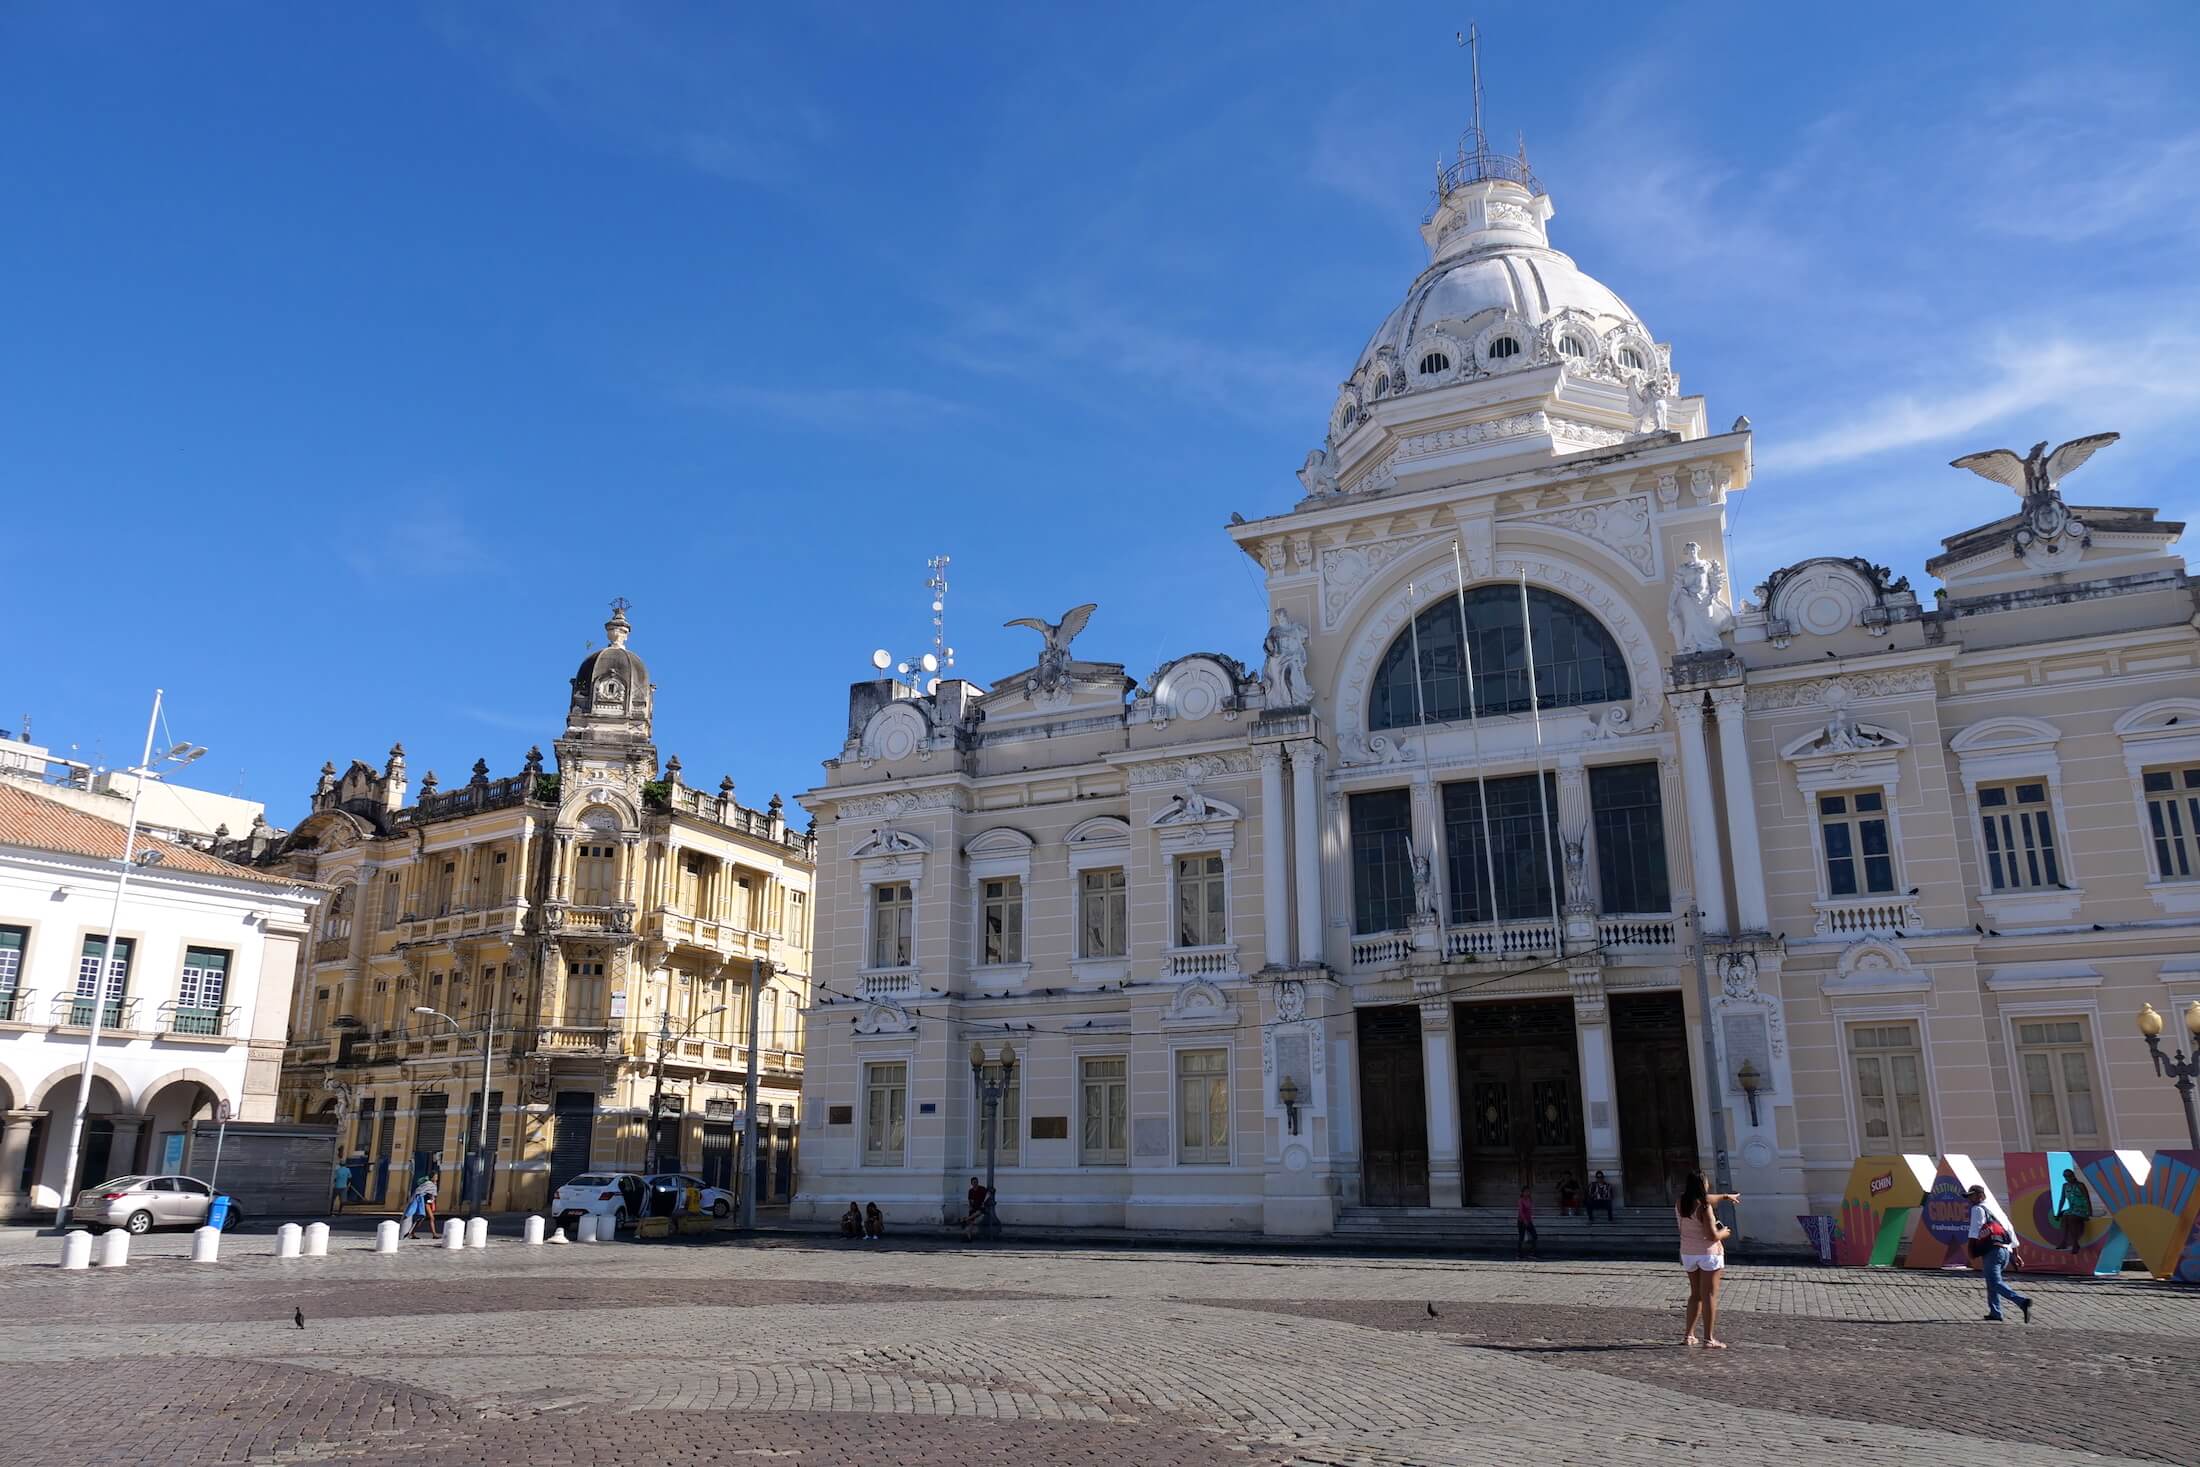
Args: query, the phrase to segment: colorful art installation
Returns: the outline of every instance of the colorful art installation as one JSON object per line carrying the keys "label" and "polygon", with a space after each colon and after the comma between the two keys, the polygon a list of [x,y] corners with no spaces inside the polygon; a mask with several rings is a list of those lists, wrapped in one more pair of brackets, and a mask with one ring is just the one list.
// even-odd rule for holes
{"label": "colorful art installation", "polygon": [[[2011,1206],[2005,1211],[1988,1187],[1987,1206],[2016,1234],[2026,1270],[2037,1273],[2114,1274],[2134,1254],[2156,1279],[2200,1282],[2200,1152],[2162,1150],[2152,1156],[2128,1151],[2010,1152],[2003,1159]],[[1968,1188],[1987,1185],[1970,1156],[1902,1156],[1863,1156],[1852,1166],[1838,1218],[1800,1218],[1814,1245],[1830,1230],[1832,1262],[1843,1266],[1972,1267],[1968,1254]],[[2091,1192],[2094,1214],[2067,1251],[2056,1211],[2065,1170],[2077,1172]]]}

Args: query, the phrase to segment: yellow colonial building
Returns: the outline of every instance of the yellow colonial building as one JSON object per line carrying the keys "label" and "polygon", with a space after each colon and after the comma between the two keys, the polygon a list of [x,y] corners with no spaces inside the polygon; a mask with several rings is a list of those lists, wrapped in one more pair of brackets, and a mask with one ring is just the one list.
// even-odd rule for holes
{"label": "yellow colonial building", "polygon": [[[777,795],[763,811],[740,805],[729,776],[712,792],[684,785],[677,756],[660,763],[651,736],[655,692],[617,602],[603,647],[579,665],[552,768],[531,748],[519,773],[495,779],[479,760],[466,784],[443,789],[430,771],[411,797],[401,744],[381,767],[323,765],[308,818],[280,837],[260,826],[232,855],[333,888],[300,962],[281,1086],[281,1115],[336,1123],[355,1204],[397,1206],[419,1174],[436,1169],[447,1205],[465,1194],[481,1129],[485,1048],[490,1207],[539,1209],[562,1181],[588,1169],[649,1167],[654,1100],[655,1169],[693,1171],[715,1186],[733,1187],[745,1078],[758,1068],[758,1200],[783,1200],[792,1190],[811,935],[812,837],[788,830]],[[757,1047],[748,1047],[751,993],[756,993]]]}

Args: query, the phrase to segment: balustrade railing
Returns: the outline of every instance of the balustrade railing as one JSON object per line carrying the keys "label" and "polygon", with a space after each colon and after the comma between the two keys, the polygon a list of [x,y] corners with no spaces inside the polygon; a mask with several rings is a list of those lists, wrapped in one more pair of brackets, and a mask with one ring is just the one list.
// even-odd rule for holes
{"label": "balustrade railing", "polygon": [[862,996],[868,1000],[890,999],[914,996],[919,989],[916,969],[876,970],[862,974],[859,980]]}
{"label": "balustrade railing", "polygon": [[234,1007],[214,1007],[186,1006],[177,1001],[168,1001],[159,1006],[157,1028],[166,1033],[199,1037],[218,1037],[228,1034],[230,1023],[237,1011]]}
{"label": "balustrade railing", "polygon": [[535,1048],[541,1051],[582,1054],[618,1049],[617,1031],[609,1027],[595,1026],[548,1026],[537,1030]]}
{"label": "balustrade railing", "polygon": [[1167,950],[1164,956],[1164,974],[1172,978],[1221,976],[1235,973],[1237,969],[1237,949],[1233,943]]}
{"label": "balustrade railing", "polygon": [[1388,966],[1404,961],[1411,952],[1411,936],[1402,930],[1354,937],[1351,943],[1351,962],[1354,969]]}
{"label": "balustrade railing", "polygon": [[0,1022],[26,1022],[32,1008],[33,990],[11,988],[0,990]]}
{"label": "balustrade railing", "polygon": [[[88,996],[62,994],[55,997],[52,1008],[52,1023],[63,1026],[90,1027],[96,1000]],[[122,1029],[133,1027],[139,999],[135,997],[126,997],[118,1001],[107,1001],[99,1021],[103,1028]]]}
{"label": "balustrade railing", "polygon": [[1847,898],[1814,903],[1816,935],[1858,935],[1891,933],[1897,929],[1918,929],[1924,924],[1913,900],[1906,896]]}
{"label": "balustrade railing", "polygon": [[1598,945],[1605,950],[1631,951],[1668,949],[1676,946],[1678,923],[1674,917],[1663,915],[1612,915],[1598,918]]}
{"label": "balustrade railing", "polygon": [[1448,959],[1510,960],[1558,955],[1562,949],[1560,930],[1549,921],[1515,921],[1448,928],[1444,937],[1444,955]]}

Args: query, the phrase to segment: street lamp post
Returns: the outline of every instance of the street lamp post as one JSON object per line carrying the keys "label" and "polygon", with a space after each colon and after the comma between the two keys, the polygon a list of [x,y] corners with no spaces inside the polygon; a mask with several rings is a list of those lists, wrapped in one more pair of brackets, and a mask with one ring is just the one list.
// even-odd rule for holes
{"label": "street lamp post", "polygon": [[2200,1151],[2200,1116],[2196,1116],[2194,1093],[2196,1079],[2200,1079],[2200,1000],[2188,1004],[2184,1014],[2184,1023],[2191,1040],[2191,1051],[2178,1050],[2172,1058],[2164,1058],[2159,1041],[2165,1026],[2164,1017],[2149,1004],[2143,1004],[2137,1019],[2137,1025],[2149,1049],[2157,1074],[2173,1081],[2181,1096],[2191,1147]]}
{"label": "street lamp post", "polygon": [[[655,1068],[647,1151],[647,1171],[651,1176],[660,1171],[659,1125],[666,1060],[674,1036],[671,1031],[669,1004],[661,1016],[658,1053]],[[727,1011],[722,1004],[693,1016],[677,1039],[691,1038],[702,1019]]]}
{"label": "street lamp post", "polygon": [[[55,1229],[66,1228],[77,1189],[76,1176],[108,991],[114,982],[114,958],[123,903],[130,874],[140,863],[136,847],[140,798],[147,783],[157,776],[153,745],[165,690],[156,689],[139,767],[126,771],[135,776],[127,821],[124,851],[116,880],[107,932],[93,980],[85,1052],[80,1072],[77,1098],[66,1146],[59,1199],[54,1218]],[[189,764],[207,753],[206,748],[179,742],[160,756],[160,763]],[[156,862],[161,854],[156,849],[145,852],[145,864]],[[114,995],[120,1020],[121,993]]]}
{"label": "street lamp post", "polygon": [[1013,1046],[1002,1044],[999,1063],[988,1065],[982,1043],[972,1042],[970,1057],[975,1089],[984,1106],[987,1133],[986,1196],[980,1231],[990,1241],[999,1239],[1001,1227],[997,1212],[995,1182],[997,1166],[1000,1108],[1014,1076],[1016,1058]]}
{"label": "street lamp post", "polygon": [[[487,1152],[486,1140],[489,1116],[493,1030],[497,996],[492,986],[489,998],[489,1007],[479,1047],[482,1057],[480,1105],[474,1151],[475,1163],[468,1170],[466,1181],[466,1201],[478,1214],[487,1212],[493,1163]],[[429,1006],[415,1006],[414,1013],[444,1019],[461,1039],[469,1038],[453,1018]]]}

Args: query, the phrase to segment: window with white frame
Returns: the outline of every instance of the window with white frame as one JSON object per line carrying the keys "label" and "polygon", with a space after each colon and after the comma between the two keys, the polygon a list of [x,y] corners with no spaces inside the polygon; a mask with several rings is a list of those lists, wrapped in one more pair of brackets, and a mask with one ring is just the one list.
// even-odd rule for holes
{"label": "window with white frame", "polygon": [[865,1127],[863,1164],[867,1166],[902,1166],[905,1158],[905,1138],[907,1066],[904,1062],[869,1063],[865,1067]]}
{"label": "window with white frame", "polygon": [[338,888],[331,896],[323,911],[321,922],[321,936],[324,941],[341,940],[350,937],[353,919],[354,888],[348,884]]}
{"label": "window with white frame", "polygon": [[1982,851],[1986,864],[1989,890],[1996,892],[2058,888],[2062,886],[2048,785],[2044,780],[2020,780],[1978,786],[1976,793],[1981,824]]}
{"label": "window with white frame", "polygon": [[806,947],[808,940],[808,894],[799,890],[790,890],[788,894],[788,911],[785,935],[787,940],[798,947]]}
{"label": "window with white frame", "polygon": [[605,967],[601,960],[587,959],[568,963],[564,1006],[566,1023],[575,1026],[602,1026],[608,1018]]}
{"label": "window with white frame", "polygon": [[1126,1056],[1088,1056],[1080,1060],[1081,1115],[1079,1163],[1085,1166],[1121,1166],[1127,1164],[1128,1093]]}
{"label": "window with white frame", "polygon": [[871,966],[875,968],[905,967],[911,965],[914,914],[913,887],[908,883],[887,883],[873,887],[871,935]]}
{"label": "window with white frame", "polygon": [[2039,1145],[2101,1145],[2103,1135],[2088,1024],[2083,1017],[2017,1018],[2015,1025],[2018,1071],[2033,1142]]}
{"label": "window with white frame", "polygon": [[987,965],[1017,964],[1023,961],[1023,883],[1018,877],[1000,877],[985,880],[980,883],[983,945],[982,961]]}
{"label": "window with white frame", "polygon": [[506,901],[509,873],[509,852],[498,850],[491,854],[483,898],[483,905],[492,908],[502,905]]}
{"label": "window with white frame", "polygon": [[1229,1162],[1228,1056],[1226,1050],[1179,1050],[1176,1061],[1179,1118],[1177,1160],[1182,1165],[1223,1165]]}
{"label": "window with white frame", "polygon": [[[89,1001],[98,995],[98,978],[102,956],[107,950],[107,940],[103,934],[85,937],[76,984],[76,998]],[[118,1004],[126,992],[134,942],[131,938],[116,938],[107,968],[106,1002],[110,1005]]]}
{"label": "window with white frame", "polygon": [[759,996],[758,1031],[760,1048],[776,1048],[777,1035],[778,999],[774,991],[767,989]]}
{"label": "window with white frame", "polygon": [[576,847],[574,900],[577,904],[598,906],[611,904],[615,899],[617,844],[612,842],[586,841]]}
{"label": "window with white frame", "polygon": [[974,1135],[976,1161],[987,1161],[993,1130],[999,1135],[998,1164],[1005,1166],[1017,1165],[1020,1124],[1020,1098],[1021,1066],[1010,1072],[1008,1084],[995,1104],[989,1130],[988,1107],[982,1092],[977,1098]]}
{"label": "window with white frame", "polygon": [[1227,941],[1225,877],[1223,858],[1216,852],[1179,856],[1175,864],[1176,886],[1176,947],[1187,948],[1224,945]]}
{"label": "window with white frame", "polygon": [[220,1009],[226,990],[226,981],[231,955],[228,951],[188,946],[179,979],[178,1006],[184,1010],[214,1011]]}
{"label": "window with white frame", "polygon": [[25,926],[0,926],[0,1020],[14,1020],[18,1018],[16,1011],[19,1001],[21,968],[29,933]]}
{"label": "window with white frame", "polygon": [[380,928],[387,930],[395,926],[399,918],[401,897],[400,886],[400,872],[386,872],[383,879],[380,918]]}
{"label": "window with white frame", "polygon": [[1876,790],[1821,792],[1817,798],[1821,845],[1825,860],[1828,896],[1836,898],[1893,893],[1897,888],[1884,791]]}
{"label": "window with white frame", "polygon": [[1917,1022],[1911,1021],[1859,1023],[1850,1027],[1849,1037],[1861,1149],[1874,1154],[1929,1152],[1931,1147],[1923,1058]]}
{"label": "window with white frame", "polygon": [[1125,870],[1118,867],[1086,870],[1080,874],[1080,938],[1078,956],[1085,958],[1125,957],[1128,951],[1127,882]]}
{"label": "window with white frame", "polygon": [[2189,881],[2200,876],[2200,764],[2145,770],[2141,779],[2158,882]]}
{"label": "window with white frame", "polygon": [[447,915],[453,908],[457,863],[453,860],[441,861],[435,875],[429,910],[436,916]]}

